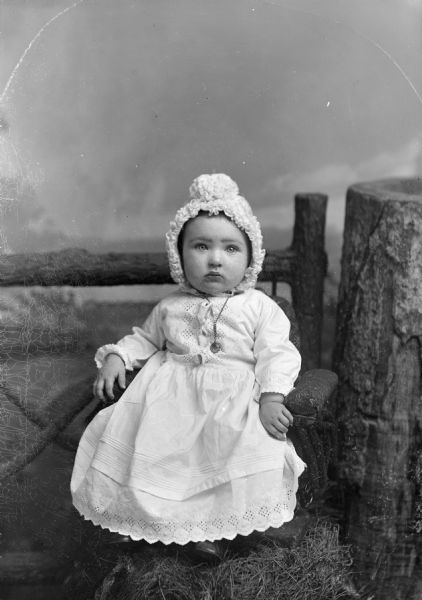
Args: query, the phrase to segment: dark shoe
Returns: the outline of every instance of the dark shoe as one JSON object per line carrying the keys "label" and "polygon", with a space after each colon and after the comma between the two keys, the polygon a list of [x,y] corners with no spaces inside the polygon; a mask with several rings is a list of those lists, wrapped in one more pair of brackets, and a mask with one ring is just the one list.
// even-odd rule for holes
{"label": "dark shoe", "polygon": [[246,536],[240,535],[236,536],[231,542],[231,552],[235,555],[240,556],[248,555],[251,551],[256,549],[258,545],[266,542],[265,533],[255,531],[250,534]]}
{"label": "dark shoe", "polygon": [[218,542],[202,541],[191,544],[192,545],[190,554],[197,560],[203,562],[215,564],[221,562],[223,555],[223,549]]}
{"label": "dark shoe", "polygon": [[114,534],[112,539],[108,540],[108,544],[120,544],[124,545],[125,544],[134,543],[134,541],[130,536],[126,536],[118,534]]}
{"label": "dark shoe", "polygon": [[133,540],[130,536],[126,536],[115,533],[104,542],[107,547],[116,551],[122,552],[135,553],[140,551],[144,545],[144,540],[137,541]]}

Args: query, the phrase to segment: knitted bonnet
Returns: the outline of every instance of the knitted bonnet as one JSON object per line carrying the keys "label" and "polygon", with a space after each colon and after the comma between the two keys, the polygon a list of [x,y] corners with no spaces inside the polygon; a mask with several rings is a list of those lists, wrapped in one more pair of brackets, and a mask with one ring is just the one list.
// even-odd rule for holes
{"label": "knitted bonnet", "polygon": [[174,219],[170,224],[170,228],[166,235],[166,244],[171,275],[174,281],[180,285],[182,289],[193,289],[185,277],[178,248],[178,237],[186,222],[197,216],[200,211],[206,212],[210,215],[216,215],[222,212],[235,223],[238,228],[245,232],[251,242],[252,254],[250,265],[246,269],[244,277],[234,291],[242,291],[255,286],[258,275],[262,268],[265,252],[262,247],[262,235],[260,225],[257,219],[253,214],[250,206],[246,199],[239,195],[238,185],[227,174],[203,174],[195,179],[189,189],[190,200],[177,211]]}

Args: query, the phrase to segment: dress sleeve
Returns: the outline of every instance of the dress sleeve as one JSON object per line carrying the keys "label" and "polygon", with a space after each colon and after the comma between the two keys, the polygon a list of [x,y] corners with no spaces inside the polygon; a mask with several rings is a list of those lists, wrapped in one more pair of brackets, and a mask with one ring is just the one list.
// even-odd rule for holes
{"label": "dress sleeve", "polygon": [[165,344],[165,338],[162,323],[162,317],[159,303],[152,311],[145,321],[142,327],[133,327],[132,331],[133,333],[124,337],[115,344],[108,344],[103,346],[98,349],[94,357],[97,367],[100,368],[108,354],[114,353],[120,356],[124,362],[126,370],[131,370],[142,366],[142,361],[146,360],[156,352],[164,348]]}
{"label": "dress sleeve", "polygon": [[254,352],[256,360],[255,374],[261,393],[266,392],[280,393],[286,395],[293,389],[294,383],[299,373],[301,365],[301,358],[299,352],[289,339],[290,327],[290,322],[280,307],[272,300],[266,296],[264,296],[259,322],[255,334]]}

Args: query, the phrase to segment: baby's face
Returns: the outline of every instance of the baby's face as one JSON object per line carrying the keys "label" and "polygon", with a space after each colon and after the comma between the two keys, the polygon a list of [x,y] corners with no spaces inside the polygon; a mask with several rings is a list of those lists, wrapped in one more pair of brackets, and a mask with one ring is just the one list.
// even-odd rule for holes
{"label": "baby's face", "polygon": [[249,261],[247,236],[232,221],[222,215],[209,216],[205,215],[199,215],[186,224],[183,241],[183,263],[185,275],[190,284],[200,292],[211,295],[230,291],[238,285],[242,280]]}

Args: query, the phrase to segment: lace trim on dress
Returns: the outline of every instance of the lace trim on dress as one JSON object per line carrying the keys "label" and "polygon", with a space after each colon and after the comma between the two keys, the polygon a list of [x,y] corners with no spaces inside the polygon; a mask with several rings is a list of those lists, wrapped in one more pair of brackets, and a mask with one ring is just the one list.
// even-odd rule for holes
{"label": "lace trim on dress", "polygon": [[296,501],[296,495],[294,490],[288,489],[283,499],[279,498],[271,503],[265,502],[249,506],[243,514],[209,514],[207,518],[195,517],[181,521],[167,521],[163,520],[149,521],[135,518],[132,514],[125,514],[119,509],[119,514],[103,511],[97,507],[90,505],[84,505],[79,499],[74,504],[85,519],[91,520],[94,524],[129,537],[136,541],[143,539],[150,543],[161,542],[165,544],[175,543],[181,545],[188,543],[207,540],[214,541],[222,539],[234,539],[238,534],[248,536],[254,531],[264,531],[271,527],[279,527],[293,518]]}
{"label": "lace trim on dress", "polygon": [[133,370],[133,366],[126,352],[116,344],[106,344],[98,349],[95,355],[94,359],[96,364],[98,368],[102,367],[105,359],[108,355],[112,353],[116,354],[121,357],[124,362],[126,370]]}

